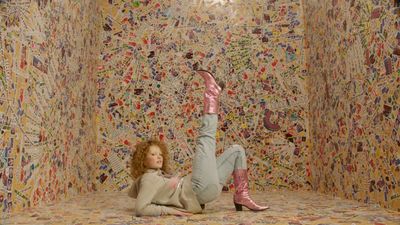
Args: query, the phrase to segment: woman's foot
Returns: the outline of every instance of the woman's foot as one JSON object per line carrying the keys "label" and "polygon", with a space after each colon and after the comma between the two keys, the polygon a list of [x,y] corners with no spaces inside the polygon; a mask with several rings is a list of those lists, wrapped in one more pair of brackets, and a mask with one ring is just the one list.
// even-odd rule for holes
{"label": "woman's foot", "polygon": [[216,114],[218,113],[219,105],[219,96],[221,92],[225,85],[221,81],[218,85],[215,78],[209,71],[203,70],[196,70],[196,71],[204,80],[205,85],[206,89],[204,95],[204,114]]}
{"label": "woman's foot", "polygon": [[258,205],[251,199],[249,195],[248,184],[247,169],[238,169],[233,172],[235,191],[234,198],[234,202],[236,210],[237,211],[242,211],[242,206],[244,206],[249,209],[253,211],[260,211],[265,210],[269,208],[269,206],[262,206]]}
{"label": "woman's foot", "polygon": [[222,80],[221,82],[218,78],[214,78],[216,77],[210,72],[206,70],[200,69],[196,69],[195,71],[199,73],[203,78],[206,82],[210,79],[209,76],[211,76],[217,86],[218,85],[220,87],[221,91],[225,88],[225,84]]}

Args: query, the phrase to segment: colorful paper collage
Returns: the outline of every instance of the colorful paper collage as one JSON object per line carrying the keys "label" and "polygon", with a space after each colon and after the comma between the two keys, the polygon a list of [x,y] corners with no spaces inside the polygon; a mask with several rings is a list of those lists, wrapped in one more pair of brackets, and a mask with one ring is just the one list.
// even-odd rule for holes
{"label": "colorful paper collage", "polygon": [[263,190],[272,186],[294,189],[309,188],[307,173],[307,111],[308,103],[305,82],[306,78],[303,45],[304,28],[300,1],[204,1],[171,0],[167,1],[102,1],[101,8],[103,30],[101,34],[103,45],[101,51],[101,68],[98,74],[97,114],[99,150],[104,156],[98,177],[106,190],[124,189],[132,180],[121,165],[129,163],[129,154],[134,144],[150,137],[162,138],[169,146],[174,169],[190,173],[199,121],[202,114],[202,96],[204,88],[200,77],[193,70],[197,68],[208,69],[227,84],[221,100],[221,108],[218,135],[218,155],[231,144],[240,144],[244,146],[248,155],[252,189]]}
{"label": "colorful paper collage", "polygon": [[0,182],[0,214],[5,217],[9,212],[32,206],[41,205],[70,197],[78,193],[92,192],[95,180],[93,177],[96,161],[93,153],[96,149],[95,111],[96,79],[96,47],[96,30],[91,27],[97,23],[96,9],[90,1],[12,0],[14,1],[1,1],[0,6],[0,67]]}
{"label": "colorful paper collage", "polygon": [[[208,69],[227,84],[221,98],[217,139],[217,155],[231,144],[242,144],[246,149],[252,190],[266,191],[272,188],[295,190],[314,190],[365,202],[374,202],[396,210],[400,210],[400,97],[400,29],[399,10],[393,0],[338,0],[310,1],[292,0],[128,0],[2,0],[0,4],[0,203],[1,215],[27,207],[40,205],[93,191],[122,191],[130,185],[129,160],[135,144],[152,136],[165,140],[170,150],[173,169],[182,171],[183,175],[191,172],[191,164],[202,111],[202,96],[204,85],[194,69]],[[233,188],[232,181],[227,181],[226,191]]]}
{"label": "colorful paper collage", "polygon": [[400,9],[394,0],[353,0],[349,1],[339,0],[313,1],[306,1],[304,8],[306,22],[306,34],[308,46],[306,50],[308,56],[310,115],[310,144],[312,171],[312,184],[314,189],[339,196],[366,202],[377,202],[386,207],[400,210],[400,78]]}

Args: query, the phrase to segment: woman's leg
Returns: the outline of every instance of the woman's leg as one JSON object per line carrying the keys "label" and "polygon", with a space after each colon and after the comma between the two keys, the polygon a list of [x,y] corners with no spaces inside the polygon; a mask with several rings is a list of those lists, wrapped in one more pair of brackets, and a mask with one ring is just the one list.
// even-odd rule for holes
{"label": "woman's leg", "polygon": [[241,211],[243,206],[244,206],[251,210],[257,211],[264,210],[270,207],[266,206],[259,206],[250,198],[248,190],[247,164],[247,159],[244,148],[239,145],[233,145],[226,150],[218,157],[217,162],[217,168],[219,179],[220,187],[224,186],[227,180],[233,173],[235,189],[234,200],[235,207],[237,211]]}
{"label": "woman's leg", "polygon": [[222,88],[216,82],[212,74],[206,71],[196,71],[204,78],[206,89],[204,95],[204,107],[202,123],[196,145],[195,154],[193,161],[192,174],[192,186],[197,195],[200,204],[204,204],[217,198],[221,191],[217,171],[215,151],[216,147],[216,141],[215,139],[218,122],[218,114],[219,102],[218,98]]}
{"label": "woman's leg", "polygon": [[222,188],[219,184],[219,180],[217,172],[217,166],[215,153],[216,145],[215,137],[217,125],[217,114],[207,114],[203,116],[202,122],[202,126],[200,130],[196,145],[195,151],[195,155],[193,160],[192,173],[192,182],[193,190],[197,193],[197,197],[201,205],[216,199],[219,195]]}

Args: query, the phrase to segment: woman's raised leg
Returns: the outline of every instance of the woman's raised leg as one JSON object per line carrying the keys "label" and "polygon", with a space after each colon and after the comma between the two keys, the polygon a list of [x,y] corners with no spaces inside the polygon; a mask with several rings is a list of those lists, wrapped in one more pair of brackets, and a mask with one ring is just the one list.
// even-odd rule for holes
{"label": "woman's raised leg", "polygon": [[192,172],[192,183],[193,189],[196,193],[200,204],[204,204],[217,198],[221,191],[217,171],[215,151],[216,147],[216,139],[215,139],[218,122],[219,95],[222,89],[216,82],[213,76],[210,72],[201,70],[202,71],[196,71],[204,78],[206,89],[204,95],[204,109],[202,123],[196,143],[195,154],[193,161]]}

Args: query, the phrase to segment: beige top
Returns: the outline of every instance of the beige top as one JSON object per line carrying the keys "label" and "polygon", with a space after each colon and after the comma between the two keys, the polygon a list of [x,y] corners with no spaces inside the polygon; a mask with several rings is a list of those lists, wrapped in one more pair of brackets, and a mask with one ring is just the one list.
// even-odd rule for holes
{"label": "beige top", "polygon": [[136,216],[156,216],[172,214],[172,208],[174,208],[184,212],[199,213],[202,211],[200,204],[197,199],[196,194],[192,189],[191,179],[191,175],[186,176],[181,179],[176,188],[172,188],[168,186],[170,179],[164,176],[161,170],[149,169],[140,177],[136,179],[128,191],[128,195],[133,198],[136,198],[135,211]]}

